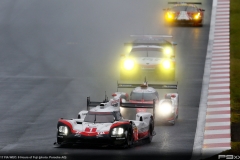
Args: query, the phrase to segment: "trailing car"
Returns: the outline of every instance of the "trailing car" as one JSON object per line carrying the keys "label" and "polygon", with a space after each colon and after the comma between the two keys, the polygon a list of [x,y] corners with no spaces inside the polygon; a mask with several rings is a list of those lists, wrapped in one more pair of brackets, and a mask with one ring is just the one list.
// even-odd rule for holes
{"label": "trailing car", "polygon": [[[110,101],[105,100],[104,103],[100,102],[91,102],[89,96],[87,99],[87,110],[79,111],[80,119],[59,119],[57,125],[57,141],[53,144],[60,146],[67,146],[75,144],[90,144],[102,146],[105,145],[114,146],[118,146],[126,148],[131,146],[135,143],[142,140],[146,140],[150,143],[152,141],[152,137],[155,135],[154,128],[154,118],[152,113],[145,112],[137,113],[135,120],[131,120],[125,119],[121,115],[119,106],[120,102],[113,99],[108,100]],[[154,108],[155,106],[155,102],[153,99],[153,103],[139,106],[139,107]],[[134,107],[140,105],[132,103],[124,106],[129,108]]]}
{"label": "trailing car", "polygon": [[134,38],[134,41],[130,43],[125,43],[125,46],[131,47],[130,52],[122,55],[120,63],[120,80],[139,80],[145,77],[152,77],[156,80],[171,80],[171,81],[175,79],[175,49],[176,43],[166,39],[172,39],[172,35],[131,35],[132,38]]}
{"label": "trailing car", "polygon": [[[146,81],[142,84],[128,84],[118,83],[118,88],[135,88],[131,91],[128,102],[129,103],[146,105],[144,104],[152,104],[153,102],[153,98],[156,102],[156,108],[155,106],[156,111],[155,114],[156,116],[155,121],[162,122],[167,122],[173,125],[174,125],[176,120],[178,116],[179,96],[178,93],[169,93],[165,94],[164,98],[160,99],[157,89],[177,89],[177,84],[148,84]],[[129,116],[129,115],[142,112],[151,112],[145,108],[141,108],[135,107],[136,108],[135,112],[131,111],[127,111],[124,109],[122,109],[121,113]]]}
{"label": "trailing car", "polygon": [[169,8],[164,9],[165,24],[168,25],[170,25],[176,23],[181,24],[179,23],[184,23],[191,24],[194,26],[201,26],[203,25],[204,13],[205,10],[201,8],[200,8],[196,5],[200,5],[203,3],[197,2],[168,2],[168,4],[173,4],[173,6]]}

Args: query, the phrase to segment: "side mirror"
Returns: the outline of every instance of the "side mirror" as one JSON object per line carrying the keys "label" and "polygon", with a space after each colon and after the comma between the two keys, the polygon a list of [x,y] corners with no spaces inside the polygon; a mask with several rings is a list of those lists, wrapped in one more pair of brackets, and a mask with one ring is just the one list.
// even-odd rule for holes
{"label": "side mirror", "polygon": [[172,42],[172,45],[176,46],[178,44],[176,42]]}

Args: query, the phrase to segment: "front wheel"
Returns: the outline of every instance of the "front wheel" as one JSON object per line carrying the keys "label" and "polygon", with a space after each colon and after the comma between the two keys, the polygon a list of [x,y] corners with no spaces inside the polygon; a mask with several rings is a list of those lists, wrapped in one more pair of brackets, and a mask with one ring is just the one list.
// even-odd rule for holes
{"label": "front wheel", "polygon": [[149,131],[147,139],[148,144],[149,143],[151,143],[153,136],[154,124],[152,118],[150,121],[149,127]]}
{"label": "front wheel", "polygon": [[124,143],[123,148],[128,148],[132,146],[133,144],[133,133],[132,128],[129,128],[128,131],[125,131],[126,138],[125,145]]}

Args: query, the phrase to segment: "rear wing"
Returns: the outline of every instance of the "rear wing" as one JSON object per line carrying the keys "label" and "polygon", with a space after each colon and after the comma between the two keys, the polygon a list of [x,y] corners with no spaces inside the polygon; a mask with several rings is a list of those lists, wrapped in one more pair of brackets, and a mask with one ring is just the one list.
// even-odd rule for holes
{"label": "rear wing", "polygon": [[[148,87],[153,87],[155,89],[178,89],[178,82],[175,84],[148,84]],[[117,81],[117,89],[120,88],[134,88],[139,87],[143,84],[135,84],[119,83]]]}
{"label": "rear wing", "polygon": [[200,2],[168,2],[168,4],[195,4],[202,5],[202,3]]}
{"label": "rear wing", "polygon": [[89,110],[89,107],[95,107],[101,104],[101,103],[105,103],[109,101],[108,100],[106,97],[104,101],[100,102],[94,101],[90,101],[90,97],[87,97],[87,110]]}
{"label": "rear wing", "polygon": [[[172,35],[130,35],[131,38],[134,38],[134,41],[130,43],[124,43],[125,46],[130,45],[134,46],[139,45],[156,45],[160,46],[172,44],[170,45],[177,45],[176,43],[172,41],[173,37]],[[170,38],[171,40],[166,40],[168,37],[168,39]]]}
{"label": "rear wing", "polygon": [[153,117],[155,120],[155,107],[156,103],[155,105],[155,99],[153,99],[153,103],[152,104],[142,103],[136,103],[126,102],[122,102],[122,100],[120,100],[120,107],[127,108],[152,108],[153,110]]}

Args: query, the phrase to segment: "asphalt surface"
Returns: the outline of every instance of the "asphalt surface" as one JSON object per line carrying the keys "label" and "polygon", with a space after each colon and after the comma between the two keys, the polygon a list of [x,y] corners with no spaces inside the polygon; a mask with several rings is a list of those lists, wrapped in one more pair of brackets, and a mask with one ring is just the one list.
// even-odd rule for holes
{"label": "asphalt surface", "polygon": [[[207,48],[210,22],[212,1],[208,0],[202,1],[205,14],[203,27],[174,26],[166,27],[163,23],[163,8],[168,7],[167,1],[152,0],[148,1],[142,0],[121,1],[117,0],[104,0],[100,1],[90,0],[51,0],[47,1],[31,0],[16,1],[12,0],[1,0],[0,5],[0,46],[1,50],[0,59],[0,155],[28,155],[47,156],[51,155],[66,156],[68,160],[80,157],[88,159],[130,159],[140,154],[139,158],[164,159],[169,159],[175,156],[179,159],[190,159],[191,157],[196,128],[202,83],[202,79]],[[107,148],[80,147],[66,148],[55,148],[52,143],[56,140],[56,126],[58,118],[76,118],[78,112],[86,107],[86,97],[88,96],[97,101],[103,100],[105,91],[110,96],[116,89],[116,84],[119,77],[119,65],[120,54],[126,52],[123,43],[130,41],[130,34],[172,34],[177,45],[177,79],[179,86],[178,92],[180,96],[179,118],[175,126],[160,125],[155,127],[157,135],[153,139],[152,144],[140,144],[127,150]],[[168,91],[162,90],[160,96]]]}

